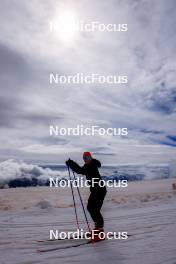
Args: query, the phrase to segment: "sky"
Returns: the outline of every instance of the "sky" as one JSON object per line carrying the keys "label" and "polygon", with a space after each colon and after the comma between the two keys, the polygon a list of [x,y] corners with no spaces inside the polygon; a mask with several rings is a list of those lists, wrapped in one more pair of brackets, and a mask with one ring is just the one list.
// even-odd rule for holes
{"label": "sky", "polygon": [[[36,163],[62,163],[69,157],[81,162],[82,158],[82,153],[87,150],[92,152],[94,156],[105,164],[137,164],[174,163],[176,159],[176,36],[176,0],[108,0],[90,0],[60,1],[50,0],[46,1],[38,0],[0,0],[0,23],[1,27],[0,42],[0,160],[13,159],[19,159]],[[78,32],[66,40],[64,33],[50,32],[48,22],[57,20],[65,12],[74,14],[75,19],[88,22],[97,21],[106,24],[111,23],[118,24],[128,23],[128,32]],[[86,74],[94,73],[105,74],[119,74],[128,76],[128,85],[89,84],[73,85],[49,85],[49,76],[51,72],[67,75],[79,72]],[[113,136],[49,136],[49,125],[57,125],[61,127],[74,127],[80,124],[86,126],[97,125],[103,127],[128,127],[128,137]]]}

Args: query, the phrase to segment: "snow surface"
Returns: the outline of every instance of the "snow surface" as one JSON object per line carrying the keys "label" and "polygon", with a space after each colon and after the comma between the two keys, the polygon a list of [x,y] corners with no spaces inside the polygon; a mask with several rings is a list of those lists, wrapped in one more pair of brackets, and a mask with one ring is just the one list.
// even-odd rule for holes
{"label": "snow surface", "polygon": [[[172,190],[172,184],[176,179],[163,179],[150,181],[130,182],[128,188],[118,189],[113,188],[109,189],[103,208],[103,212],[105,219],[105,227],[106,231],[127,231],[131,236],[126,240],[106,240],[99,243],[81,246],[76,248],[62,249],[56,251],[44,253],[38,253],[37,249],[60,247],[78,243],[83,241],[55,241],[47,243],[39,243],[35,240],[45,239],[49,239],[49,229],[58,229],[61,231],[75,231],[76,228],[75,223],[74,212],[70,189],[52,188],[46,187],[3,189],[0,190],[0,252],[1,250],[0,264],[25,264],[42,263],[50,264],[61,263],[65,264],[70,263],[95,263],[144,264],[176,264],[176,191]],[[86,229],[86,227],[78,198],[77,203],[81,226]],[[81,189],[85,205],[89,193],[87,189]]]}

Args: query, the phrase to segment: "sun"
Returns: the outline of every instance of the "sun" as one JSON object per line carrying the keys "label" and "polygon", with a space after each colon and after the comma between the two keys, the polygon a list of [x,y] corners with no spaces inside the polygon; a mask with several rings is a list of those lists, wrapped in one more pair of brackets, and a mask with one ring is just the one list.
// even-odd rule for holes
{"label": "sun", "polygon": [[77,20],[76,16],[73,11],[61,11],[55,18],[53,21],[53,25],[54,31],[57,36],[61,40],[65,42],[70,42],[68,41],[74,40],[72,39],[76,36],[77,28]]}

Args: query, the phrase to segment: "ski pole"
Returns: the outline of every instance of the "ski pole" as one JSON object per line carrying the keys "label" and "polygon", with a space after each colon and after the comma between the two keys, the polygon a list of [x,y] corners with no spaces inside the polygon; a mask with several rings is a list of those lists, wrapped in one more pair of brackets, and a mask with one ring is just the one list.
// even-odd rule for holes
{"label": "ski pole", "polygon": [[[87,225],[89,231],[91,234],[91,231],[88,220],[84,206],[80,191],[78,185],[77,188],[78,193],[81,203],[83,210]],[[74,172],[72,169],[73,177],[74,175],[74,180],[76,180],[76,177]]]}
{"label": "ski pole", "polygon": [[68,170],[68,173],[69,175],[71,188],[73,201],[75,213],[76,221],[78,230],[79,229],[80,230],[78,219],[77,211],[76,206],[74,194],[73,189],[72,181],[71,177],[70,170],[69,166],[67,166]]}

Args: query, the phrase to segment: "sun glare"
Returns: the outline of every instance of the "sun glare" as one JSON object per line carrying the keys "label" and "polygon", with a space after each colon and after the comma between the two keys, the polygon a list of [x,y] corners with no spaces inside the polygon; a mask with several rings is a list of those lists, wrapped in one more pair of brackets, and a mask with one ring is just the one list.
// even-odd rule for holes
{"label": "sun glare", "polygon": [[74,13],[70,11],[64,11],[57,15],[57,16],[54,21],[54,25],[55,31],[59,38],[63,41],[70,41],[75,37],[76,33],[76,17]]}

